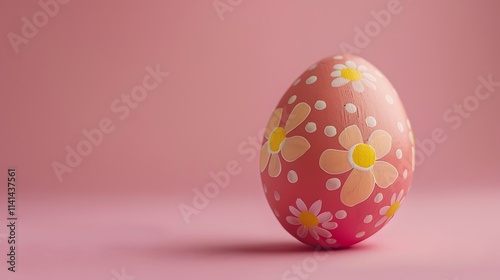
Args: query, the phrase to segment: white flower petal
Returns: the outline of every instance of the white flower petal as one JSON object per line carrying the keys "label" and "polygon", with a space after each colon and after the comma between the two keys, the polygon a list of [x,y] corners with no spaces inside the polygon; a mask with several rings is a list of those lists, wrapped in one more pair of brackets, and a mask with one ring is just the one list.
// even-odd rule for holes
{"label": "white flower petal", "polygon": [[308,211],[308,210],[305,204],[302,200],[303,199],[298,198],[300,199],[297,199],[296,203],[298,207],[298,209],[302,212]]}
{"label": "white flower petal", "polygon": [[313,203],[309,209],[309,213],[310,212],[316,216],[318,215],[320,210],[321,210],[322,203],[321,200],[317,200],[317,201]]}
{"label": "white flower petal", "polygon": [[328,231],[322,228],[318,227],[314,227],[314,230],[315,232],[323,237],[330,238],[328,237],[332,237],[332,234]]}
{"label": "white flower petal", "polygon": [[381,225],[387,220],[387,217],[385,216],[379,220],[375,225],[375,227],[379,227]]}
{"label": "white flower petal", "polygon": [[332,230],[338,227],[338,224],[335,222],[324,222],[326,223],[322,223],[322,227],[324,227],[326,229]]}
{"label": "white flower petal", "polygon": [[317,233],[315,228],[317,227],[311,227],[310,229],[309,227],[309,232],[311,235],[315,240],[319,240],[319,238],[318,233]]}
{"label": "white flower petal", "polygon": [[396,193],[393,193],[392,197],[391,195],[391,204],[394,204],[396,201]]}
{"label": "white flower petal", "polygon": [[324,223],[330,221],[333,217],[333,215],[329,212],[325,212],[321,213],[321,214],[317,216],[319,224],[320,223]]}
{"label": "white flower petal", "polygon": [[307,228],[303,225],[301,225],[297,230],[297,234],[299,237],[304,238],[307,234]]}
{"label": "white flower petal", "polygon": [[367,67],[363,65],[359,65],[357,69],[358,71],[363,72],[367,71]]}
{"label": "white flower petal", "polygon": [[332,67],[336,70],[341,70],[346,68],[346,66],[342,64],[336,64]]}
{"label": "white flower petal", "polygon": [[390,207],[391,206],[385,206],[381,208],[379,212],[380,215],[385,215]]}
{"label": "white flower petal", "polygon": [[353,81],[352,84],[352,86],[354,90],[355,91],[359,93],[365,92],[364,91],[364,87],[362,82],[358,81]]}
{"label": "white flower petal", "polygon": [[297,217],[302,213],[295,208],[296,207],[290,206],[289,207],[290,212],[296,216]]}
{"label": "white flower petal", "polygon": [[334,79],[331,84],[333,88],[334,87],[339,87],[344,85],[350,82],[346,79],[342,77],[340,77],[335,79]]}
{"label": "white flower petal", "polygon": [[401,190],[398,196],[396,201],[401,202],[403,197],[404,191],[405,190]]}
{"label": "white flower petal", "polygon": [[301,224],[298,218],[296,217],[291,216],[287,216],[286,218],[287,222],[293,225],[299,225]]}
{"label": "white flower petal", "polygon": [[349,60],[345,62],[345,65],[349,68],[357,69],[357,67],[356,63],[350,60]]}
{"label": "white flower petal", "polygon": [[374,90],[376,90],[376,88],[375,84],[374,84],[368,80],[363,78],[362,80],[361,80],[363,84],[367,85],[369,87]]}
{"label": "white flower petal", "polygon": [[339,77],[341,76],[341,72],[340,70],[336,70],[336,71],[331,72],[330,76],[333,77]]}
{"label": "white flower petal", "polygon": [[376,82],[376,78],[372,75],[370,73],[364,72],[362,74],[363,77],[372,82]]}

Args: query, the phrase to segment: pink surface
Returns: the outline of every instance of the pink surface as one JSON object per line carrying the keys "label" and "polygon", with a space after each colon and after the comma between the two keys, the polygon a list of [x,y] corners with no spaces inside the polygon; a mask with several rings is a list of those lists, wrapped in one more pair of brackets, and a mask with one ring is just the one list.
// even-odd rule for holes
{"label": "pink surface", "polygon": [[[352,249],[338,252],[320,263],[308,279],[322,279],[339,275],[349,279],[499,279],[497,214],[499,201],[499,84],[500,72],[499,1],[493,1],[355,1],[148,1],[73,1],[48,8],[33,1],[0,1],[0,33],[5,37],[0,44],[0,99],[2,138],[0,152],[0,184],[5,185],[7,167],[18,167],[19,273],[13,274],[5,271],[5,237],[0,244],[0,279],[119,279],[112,273],[122,268],[139,279],[247,278],[280,279],[284,272],[313,254],[281,229],[265,201],[260,182],[257,159],[261,140],[256,138],[291,81],[314,61],[342,51],[349,45],[380,69],[396,87],[416,133],[417,165],[411,192],[396,218],[377,235]],[[216,174],[232,171],[232,176],[212,199],[199,199],[205,185],[216,182]],[[0,236],[5,235],[6,189],[0,191]],[[184,219],[179,210],[180,204],[194,207],[193,198],[197,199],[193,214]],[[9,42],[14,33],[24,37],[16,48]],[[67,165],[60,181],[52,166]],[[79,149],[87,154],[80,159],[67,153]],[[35,18],[40,28],[22,27]]]}

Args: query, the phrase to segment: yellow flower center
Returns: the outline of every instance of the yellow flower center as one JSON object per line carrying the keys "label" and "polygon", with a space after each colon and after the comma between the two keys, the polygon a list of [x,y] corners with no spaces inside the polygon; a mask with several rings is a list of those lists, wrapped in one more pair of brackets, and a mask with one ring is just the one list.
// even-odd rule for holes
{"label": "yellow flower center", "polygon": [[366,144],[358,144],[354,149],[352,153],[352,161],[358,166],[364,168],[368,168],[372,166],[375,162],[376,157],[375,156],[375,151],[370,145]]}
{"label": "yellow flower center", "polygon": [[398,209],[400,205],[400,202],[396,202],[394,203],[393,203],[387,211],[386,213],[386,217],[389,218],[391,217],[395,214]]}
{"label": "yellow flower center", "polygon": [[341,70],[341,76],[345,79],[352,81],[357,81],[362,79],[362,73],[357,70],[353,68],[345,68]]}
{"label": "yellow flower center", "polygon": [[285,139],[286,137],[286,133],[283,127],[278,127],[274,129],[270,136],[269,140],[270,150],[273,152],[278,152],[280,149],[282,143]]}
{"label": "yellow flower center", "polygon": [[298,218],[302,225],[306,226],[307,228],[311,227],[316,226],[319,224],[319,220],[318,220],[317,216],[310,212],[306,211],[305,211],[301,213]]}

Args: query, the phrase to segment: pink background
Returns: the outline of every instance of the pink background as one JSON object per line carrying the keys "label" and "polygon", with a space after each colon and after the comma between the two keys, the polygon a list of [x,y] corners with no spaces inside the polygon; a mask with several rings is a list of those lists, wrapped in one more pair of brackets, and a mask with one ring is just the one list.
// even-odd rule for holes
{"label": "pink background", "polygon": [[[356,29],[374,20],[370,12],[385,9],[390,1],[228,1],[237,5],[220,18],[211,1],[73,1],[61,6],[59,12],[15,53],[6,34],[21,34],[22,17],[30,18],[41,9],[36,1],[1,1],[0,94],[2,139],[0,151],[0,180],[5,183],[7,166],[18,167],[19,262],[17,274],[5,272],[5,226],[0,226],[0,274],[2,279],[117,279],[112,273],[123,268],[138,279],[280,279],[287,270],[315,254],[297,242],[281,228],[268,207],[261,189],[257,160],[237,149],[250,147],[248,137],[256,137],[289,84],[312,63],[328,55],[341,54],[341,42],[355,45]],[[442,115],[474,94],[480,75],[500,82],[499,1],[410,1],[400,0],[401,8],[359,54],[382,70],[397,89],[411,119],[417,142],[430,138],[433,130],[442,127],[448,138],[417,167],[410,195],[392,223],[378,234],[352,249],[332,253],[309,274],[311,280],[338,276],[342,279],[499,279],[500,267],[498,214],[499,209],[499,86],[455,131]],[[53,161],[64,162],[66,145],[73,147],[84,138],[80,131],[97,128],[102,118],[110,118],[117,127],[70,173],[65,174],[61,183],[52,170]],[[237,161],[242,171],[186,225],[178,209],[180,203],[191,204],[194,188],[200,189],[212,180],[208,173],[223,171],[229,161]],[[123,121],[109,109],[113,101],[143,82],[147,66],[157,66],[171,74]],[[0,192],[0,217],[3,225],[6,213],[6,189]]]}

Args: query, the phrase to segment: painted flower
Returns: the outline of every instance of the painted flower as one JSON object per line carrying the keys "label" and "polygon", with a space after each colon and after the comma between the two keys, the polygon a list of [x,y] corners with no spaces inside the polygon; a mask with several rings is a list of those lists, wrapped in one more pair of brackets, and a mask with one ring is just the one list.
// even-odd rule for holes
{"label": "painted flower", "polygon": [[295,216],[287,216],[286,219],[288,223],[299,226],[297,230],[297,235],[302,238],[306,237],[308,232],[314,239],[319,240],[319,236],[327,238],[332,237],[332,235],[327,229],[335,229],[338,225],[334,222],[330,222],[334,216],[329,212],[324,212],[319,215],[322,204],[322,200],[318,200],[312,204],[309,210],[301,199],[297,199],[296,203],[297,207],[291,206],[289,208],[290,212]]}
{"label": "painted flower", "polygon": [[347,150],[326,149],[320,157],[319,164],[324,171],[330,174],[341,174],[352,170],[344,184],[341,190],[340,199],[347,206],[354,206],[366,200],[373,192],[375,183],[382,188],[387,188],[396,180],[399,174],[397,170],[394,166],[387,162],[379,160],[390,152],[392,143],[392,138],[390,134],[383,130],[376,130],[370,136],[367,143],[363,143],[363,141],[360,129],[355,125],[351,125],[343,130],[339,136],[339,143]]}
{"label": "painted flower", "polygon": [[379,213],[384,216],[375,224],[375,227],[378,227],[388,221],[392,218],[399,208],[404,199],[403,197],[404,191],[402,189],[396,199],[396,193],[393,194],[391,198],[391,202],[390,206],[385,206],[380,209]]}
{"label": "painted flower", "polygon": [[265,138],[267,140],[262,146],[260,154],[260,170],[262,173],[269,164],[268,172],[271,177],[277,177],[281,172],[281,162],[278,154],[280,153],[285,161],[292,162],[302,156],[310,147],[309,143],[303,136],[288,136],[288,134],[303,122],[309,114],[311,110],[310,106],[303,102],[296,105],[288,117],[288,119],[284,127],[279,126],[282,118],[283,109],[279,108],[274,111],[267,125],[265,133]]}
{"label": "painted flower", "polygon": [[330,76],[336,78],[331,82],[332,87],[340,87],[351,82],[353,90],[359,93],[364,92],[366,86],[376,90],[376,87],[374,83],[376,79],[373,75],[368,72],[366,67],[362,65],[357,66],[355,62],[349,60],[342,64],[336,64],[333,66],[334,70]]}

